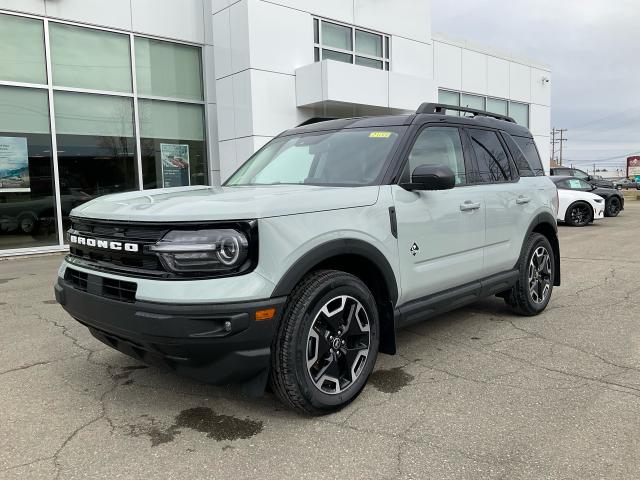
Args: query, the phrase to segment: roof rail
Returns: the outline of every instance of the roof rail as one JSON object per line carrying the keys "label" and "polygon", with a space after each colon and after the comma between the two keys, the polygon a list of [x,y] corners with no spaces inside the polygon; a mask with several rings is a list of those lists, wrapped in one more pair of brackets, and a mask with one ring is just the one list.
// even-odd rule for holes
{"label": "roof rail", "polygon": [[420,105],[415,114],[446,114],[447,109],[461,112],[472,113],[476,116],[484,116],[506,121],[513,123],[516,123],[512,117],[482,110],[465,107],[435,103],[427,103],[425,102]]}

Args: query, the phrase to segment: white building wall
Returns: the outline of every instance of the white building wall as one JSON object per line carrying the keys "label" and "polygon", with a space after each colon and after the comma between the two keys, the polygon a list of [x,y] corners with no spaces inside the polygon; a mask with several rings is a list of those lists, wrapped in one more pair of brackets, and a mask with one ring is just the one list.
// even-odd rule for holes
{"label": "white building wall", "polygon": [[[385,113],[415,109],[423,101],[434,101],[438,98],[434,82],[430,22],[430,2],[426,0],[407,0],[394,5],[393,9],[385,8],[379,0],[268,0],[213,0],[212,5],[217,99],[218,129],[221,163],[221,178],[225,179],[258,148],[280,132],[314,116],[347,116]],[[331,62],[329,66],[314,65],[313,50],[313,20],[315,16],[374,30],[391,37],[391,73],[368,68]],[[300,85],[301,77],[295,75],[302,69],[312,76],[307,85]],[[306,104],[302,99],[306,92],[311,100]],[[247,23],[240,19],[246,14]],[[322,100],[328,95],[331,101]]]}
{"label": "white building wall", "polygon": [[516,101],[529,104],[529,128],[534,136],[544,167],[548,172],[549,164],[550,100],[551,78],[549,67],[505,53],[463,42],[453,40],[437,35],[433,41],[434,77],[440,88]]}

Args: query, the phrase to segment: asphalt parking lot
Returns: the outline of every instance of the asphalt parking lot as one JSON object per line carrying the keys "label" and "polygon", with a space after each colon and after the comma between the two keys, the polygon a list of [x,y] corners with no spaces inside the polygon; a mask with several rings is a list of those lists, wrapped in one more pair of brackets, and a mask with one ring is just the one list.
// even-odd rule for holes
{"label": "asphalt parking lot", "polygon": [[500,299],[492,298],[400,332],[398,356],[381,356],[369,384],[358,400],[341,412],[321,418],[306,418],[284,409],[270,393],[259,399],[246,397],[234,389],[207,386],[146,366],[102,345],[54,303],[52,287],[60,255],[0,261],[0,479],[189,478],[435,478],[575,479],[640,477],[640,237],[640,202],[630,202],[619,218],[602,220],[587,228],[560,227],[563,286],[555,290],[548,310],[536,318],[512,316]]}

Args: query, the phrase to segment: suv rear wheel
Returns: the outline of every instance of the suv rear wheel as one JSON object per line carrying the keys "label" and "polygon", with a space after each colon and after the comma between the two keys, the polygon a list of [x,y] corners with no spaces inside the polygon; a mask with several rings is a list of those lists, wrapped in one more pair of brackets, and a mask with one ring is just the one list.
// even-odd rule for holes
{"label": "suv rear wheel", "polygon": [[505,301],[511,306],[516,313],[527,316],[537,315],[545,309],[549,302],[553,288],[555,276],[555,259],[553,250],[549,241],[545,236],[534,232],[528,238],[518,263],[519,276],[516,284],[505,297]]}
{"label": "suv rear wheel", "polygon": [[344,272],[332,270],[322,270],[308,275],[294,290],[287,305],[272,347],[272,369],[270,379],[271,387],[283,403],[303,412],[319,415],[340,409],[356,398],[363,388],[375,364],[379,342],[379,322],[375,299],[364,283],[356,277]]}

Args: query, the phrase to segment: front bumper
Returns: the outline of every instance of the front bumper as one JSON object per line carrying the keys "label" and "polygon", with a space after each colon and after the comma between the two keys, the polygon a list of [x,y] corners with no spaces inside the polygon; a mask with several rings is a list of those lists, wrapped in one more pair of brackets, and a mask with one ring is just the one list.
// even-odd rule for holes
{"label": "front bumper", "polygon": [[[54,287],[55,298],[71,316],[89,328],[90,332],[103,343],[143,362],[168,368],[180,374],[211,384],[222,384],[247,382],[256,377],[264,378],[270,363],[270,346],[286,297],[274,298],[266,300],[211,304],[177,304],[150,302],[137,300],[127,301],[113,299],[80,290],[61,276]],[[256,320],[256,311],[275,307],[275,316],[268,320]]]}
{"label": "front bumper", "polygon": [[604,202],[601,204],[596,204],[591,206],[593,206],[594,216],[594,220],[597,219],[603,219],[605,215],[604,214],[605,204]]}

